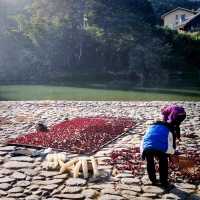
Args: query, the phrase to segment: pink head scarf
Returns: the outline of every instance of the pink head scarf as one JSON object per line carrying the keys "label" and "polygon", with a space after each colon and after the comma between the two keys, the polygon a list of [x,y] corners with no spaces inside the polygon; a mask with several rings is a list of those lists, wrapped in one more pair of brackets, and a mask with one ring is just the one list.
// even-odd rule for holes
{"label": "pink head scarf", "polygon": [[171,123],[176,123],[180,124],[186,117],[186,113],[184,108],[180,106],[174,105],[168,105],[170,106],[165,106],[165,107],[161,109],[161,112],[163,116],[163,120],[166,122]]}

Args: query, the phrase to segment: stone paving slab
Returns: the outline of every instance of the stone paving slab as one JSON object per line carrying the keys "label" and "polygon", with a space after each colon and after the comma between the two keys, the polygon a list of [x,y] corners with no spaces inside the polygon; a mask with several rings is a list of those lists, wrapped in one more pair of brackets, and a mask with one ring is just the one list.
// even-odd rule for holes
{"label": "stone paving slab", "polygon": [[[109,200],[126,199],[173,199],[182,200],[196,199],[200,200],[200,185],[189,184],[183,180],[179,180],[174,189],[168,192],[165,191],[159,187],[149,185],[149,181],[146,174],[141,177],[135,177],[127,171],[122,172],[116,176],[106,177],[106,179],[90,179],[87,181],[81,178],[73,178],[66,174],[62,175],[55,171],[45,171],[42,166],[43,162],[42,158],[30,158],[29,156],[15,157],[10,157],[10,153],[17,148],[14,146],[5,146],[4,143],[8,138],[14,138],[19,135],[34,131],[37,123],[41,122],[49,126],[62,121],[66,118],[99,116],[130,117],[136,122],[136,127],[121,138],[97,152],[94,156],[99,160],[100,168],[109,174],[112,170],[112,166],[106,166],[105,160],[108,159],[112,151],[139,145],[145,130],[149,123],[160,117],[160,107],[173,102],[117,102],[119,101],[110,102],[95,102],[63,101],[31,101],[11,102],[0,102],[0,200],[13,200],[17,199],[24,200],[40,200],[47,199],[51,200],[70,199],[104,199]],[[196,145],[200,148],[200,102],[174,102],[184,106],[187,112],[187,118],[181,128],[181,133],[195,133],[196,137],[195,139],[182,138],[180,145],[192,148]],[[68,160],[79,155],[67,154]]]}

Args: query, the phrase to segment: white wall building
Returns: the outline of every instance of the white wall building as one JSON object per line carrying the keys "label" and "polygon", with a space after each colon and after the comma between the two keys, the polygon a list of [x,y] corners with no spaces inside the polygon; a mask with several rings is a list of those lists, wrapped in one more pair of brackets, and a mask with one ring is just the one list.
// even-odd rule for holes
{"label": "white wall building", "polygon": [[193,17],[199,12],[196,11],[187,9],[179,7],[166,13],[161,16],[161,20],[162,19],[164,23],[164,27],[168,27],[168,28],[176,30],[181,25]]}

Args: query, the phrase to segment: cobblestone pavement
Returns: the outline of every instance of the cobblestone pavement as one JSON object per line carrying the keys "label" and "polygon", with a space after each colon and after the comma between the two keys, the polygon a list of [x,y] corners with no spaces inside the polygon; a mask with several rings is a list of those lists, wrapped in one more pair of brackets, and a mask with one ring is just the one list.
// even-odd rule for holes
{"label": "cobblestone pavement", "polygon": [[[19,157],[11,157],[9,153],[17,147],[11,146],[5,146],[4,143],[8,138],[13,138],[17,136],[34,130],[37,123],[42,122],[49,126],[62,121],[66,117],[71,118],[79,116],[95,116],[99,115],[116,116],[127,116],[133,118],[136,123],[136,127],[125,135],[96,153],[95,157],[99,159],[99,167],[109,174],[112,170],[112,166],[106,165],[105,160],[109,158],[110,153],[114,150],[124,148],[132,147],[132,145],[139,145],[142,136],[147,126],[147,123],[160,117],[160,108],[164,105],[169,104],[169,102],[80,102],[58,101],[38,101],[33,102],[0,102],[0,189],[0,200],[13,200],[17,199],[34,200],[46,199],[50,200],[69,199],[92,199],[111,200],[134,199],[138,200],[161,199],[200,199],[200,185],[190,184],[180,179],[175,188],[168,192],[168,193],[159,187],[150,185],[146,174],[141,178],[135,177],[126,171],[116,176],[111,176],[97,182],[91,180],[87,181],[80,178],[69,178],[66,174],[60,175],[59,172],[45,171],[42,167],[42,158],[31,158],[27,156]],[[195,144],[200,148],[200,102],[175,102],[185,107],[188,115],[186,121],[181,127],[182,133],[195,133],[197,137],[193,139],[182,137],[181,145],[192,148]],[[69,158],[77,155],[66,154]]]}

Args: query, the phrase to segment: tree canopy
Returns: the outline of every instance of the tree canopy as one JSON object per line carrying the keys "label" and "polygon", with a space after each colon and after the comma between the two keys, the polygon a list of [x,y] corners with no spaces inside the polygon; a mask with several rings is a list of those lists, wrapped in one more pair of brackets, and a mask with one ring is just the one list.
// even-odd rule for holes
{"label": "tree canopy", "polygon": [[88,81],[129,82],[135,86],[146,86],[167,85],[179,81],[180,77],[176,75],[182,73],[182,82],[198,72],[199,68],[199,41],[194,37],[183,35],[173,31],[165,30],[157,26],[159,17],[161,13],[177,6],[188,6],[188,8],[197,8],[198,4],[192,3],[185,0],[162,0],[93,0],[32,0],[26,1],[22,0],[18,0],[14,6],[3,1],[1,3],[2,12],[0,12],[0,78],[1,82],[49,82],[64,83],[70,80]]}

